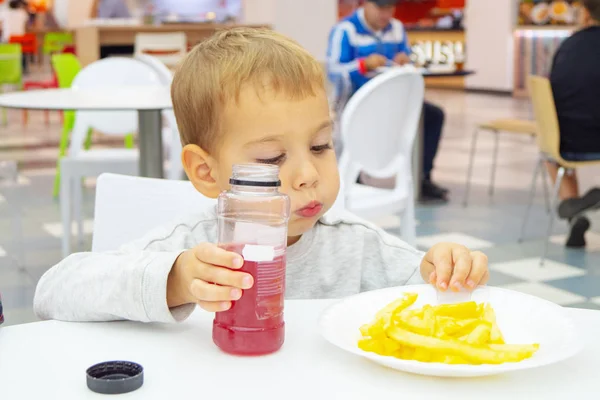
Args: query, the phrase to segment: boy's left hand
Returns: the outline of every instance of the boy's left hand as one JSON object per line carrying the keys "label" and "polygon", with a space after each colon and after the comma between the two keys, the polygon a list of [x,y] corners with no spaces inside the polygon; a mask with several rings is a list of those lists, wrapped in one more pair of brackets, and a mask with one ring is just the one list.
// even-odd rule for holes
{"label": "boy's left hand", "polygon": [[477,251],[471,251],[463,245],[451,243],[440,243],[435,245],[427,252],[422,261],[421,266],[421,274],[424,280],[432,284],[444,292],[449,288],[454,291],[458,291],[463,288],[472,290],[478,286],[486,283],[489,278],[488,261],[487,257],[484,253]]}

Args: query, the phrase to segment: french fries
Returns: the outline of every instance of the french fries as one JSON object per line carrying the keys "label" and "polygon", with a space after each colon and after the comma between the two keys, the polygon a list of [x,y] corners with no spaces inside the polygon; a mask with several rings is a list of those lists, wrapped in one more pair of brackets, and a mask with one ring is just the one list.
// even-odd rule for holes
{"label": "french fries", "polygon": [[496,322],[495,312],[490,304],[478,304],[472,301],[462,303],[433,306],[427,305],[419,309],[410,309],[417,299],[418,295],[414,293],[405,293],[402,297],[392,302],[378,312],[371,323],[361,326],[360,331],[362,336],[358,343],[358,347],[365,351],[407,360],[453,364],[498,364],[510,362],[519,362],[532,356],[539,348],[538,344],[521,345],[517,344],[505,344],[503,336]]}

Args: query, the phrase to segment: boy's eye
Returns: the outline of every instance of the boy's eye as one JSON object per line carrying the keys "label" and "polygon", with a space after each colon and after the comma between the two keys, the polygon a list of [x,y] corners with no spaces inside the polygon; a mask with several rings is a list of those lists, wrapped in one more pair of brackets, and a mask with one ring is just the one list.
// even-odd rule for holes
{"label": "boy's eye", "polygon": [[267,159],[259,159],[255,160],[259,163],[270,164],[278,164],[282,162],[285,157],[285,154],[282,154],[278,156],[273,158]]}
{"label": "boy's eye", "polygon": [[330,143],[328,143],[323,145],[313,146],[311,147],[311,151],[318,154],[325,152],[327,150],[333,149]]}

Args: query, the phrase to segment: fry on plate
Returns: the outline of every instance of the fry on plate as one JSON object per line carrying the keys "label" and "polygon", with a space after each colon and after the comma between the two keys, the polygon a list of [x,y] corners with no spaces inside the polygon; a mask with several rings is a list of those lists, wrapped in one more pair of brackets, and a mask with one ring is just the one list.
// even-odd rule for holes
{"label": "fry on plate", "polygon": [[361,337],[357,346],[365,351],[407,360],[453,364],[499,364],[509,362],[519,362],[532,356],[539,348],[539,344],[505,344],[504,337],[496,322],[495,312],[490,304],[478,304],[473,301],[455,304],[449,304],[434,306],[426,305],[419,309],[411,308],[416,301],[418,295],[414,293],[405,293],[402,297],[392,302],[376,313],[375,320],[360,327]]}

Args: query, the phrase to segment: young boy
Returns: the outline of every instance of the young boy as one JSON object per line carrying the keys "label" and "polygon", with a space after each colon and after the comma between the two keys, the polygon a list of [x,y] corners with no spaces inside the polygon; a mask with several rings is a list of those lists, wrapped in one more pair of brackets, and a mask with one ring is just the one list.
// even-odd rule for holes
{"label": "young boy", "polygon": [[[220,32],[195,47],[182,63],[172,83],[172,97],[183,144],[182,160],[187,176],[197,190],[212,198],[227,188],[233,164],[253,162],[275,164],[280,167],[281,191],[290,196],[293,214],[289,222],[286,287],[286,298],[333,298],[389,286],[431,282],[442,290],[474,287],[487,281],[488,273],[486,256],[455,244],[437,244],[426,255],[383,231],[346,213],[326,213],[335,201],[339,191],[339,178],[332,140],[332,128],[321,65],[298,44],[272,31],[239,28]],[[227,310],[253,283],[252,275],[237,271],[243,264],[241,256],[216,247],[216,213],[211,209],[156,230],[115,252],[73,254],[48,271],[39,281],[33,306],[38,317],[75,321],[89,321],[122,319],[164,322],[181,321],[190,315],[195,305],[212,312]],[[301,211],[309,204],[320,209],[318,215],[307,219]]]}

